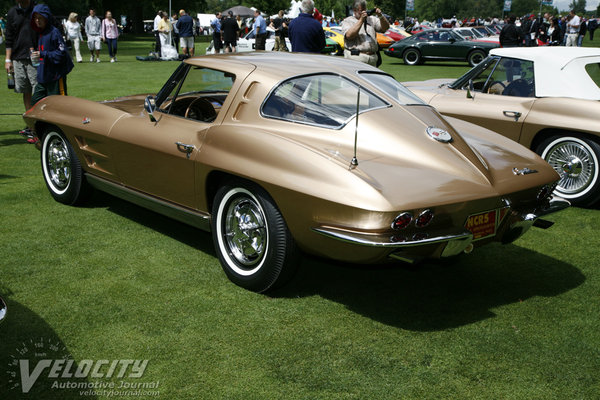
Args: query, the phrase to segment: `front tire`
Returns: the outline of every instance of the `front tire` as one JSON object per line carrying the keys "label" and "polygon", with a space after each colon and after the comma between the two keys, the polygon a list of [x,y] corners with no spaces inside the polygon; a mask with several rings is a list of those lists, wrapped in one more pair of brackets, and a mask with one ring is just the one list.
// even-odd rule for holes
{"label": "front tire", "polygon": [[484,51],[480,50],[474,50],[469,53],[467,60],[470,66],[473,67],[477,65],[483,61],[485,59],[486,55]]}
{"label": "front tire", "polygon": [[91,189],[86,182],[81,165],[72,147],[61,132],[55,127],[44,132],[42,142],[41,161],[43,174],[46,185],[52,196],[58,202],[69,205],[74,205],[79,203],[86,199]]}
{"label": "front tire", "polygon": [[403,57],[404,63],[408,65],[417,65],[421,63],[422,62],[422,58],[421,54],[418,49],[410,48],[404,52]]}
{"label": "front tire", "polygon": [[574,206],[588,207],[594,205],[600,198],[599,162],[600,158],[600,144],[590,139],[572,136],[552,136],[542,141],[536,148],[536,152],[550,164],[561,177],[555,192],[559,196],[569,200]]}
{"label": "front tire", "polygon": [[255,292],[264,292],[284,284],[293,276],[299,261],[298,250],[281,214],[272,199],[263,189],[252,183],[235,180],[227,183],[218,190],[215,196],[212,209],[211,227],[216,251],[223,270],[231,281],[242,287]]}

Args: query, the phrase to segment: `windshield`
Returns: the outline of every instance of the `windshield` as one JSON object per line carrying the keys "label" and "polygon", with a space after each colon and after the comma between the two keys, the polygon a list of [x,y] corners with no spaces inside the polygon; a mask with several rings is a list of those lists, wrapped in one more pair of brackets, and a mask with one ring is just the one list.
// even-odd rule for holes
{"label": "windshield", "polygon": [[[358,85],[342,76],[331,74],[320,74],[308,76],[296,77],[283,82],[273,90],[264,103],[261,112],[264,117],[337,129],[341,128],[356,114],[358,95]],[[386,102],[365,89],[361,87],[359,110],[361,112],[389,106]]]}
{"label": "windshield", "polygon": [[369,72],[361,72],[360,75],[376,87],[382,90],[391,97],[402,105],[424,105],[424,102],[392,77],[386,74]]}

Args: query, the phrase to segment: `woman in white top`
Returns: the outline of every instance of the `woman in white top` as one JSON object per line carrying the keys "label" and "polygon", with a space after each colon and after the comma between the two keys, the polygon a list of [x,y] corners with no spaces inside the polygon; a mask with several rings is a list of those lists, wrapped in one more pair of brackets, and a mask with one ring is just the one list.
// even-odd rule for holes
{"label": "woman in white top", "polygon": [[82,62],[82,57],[80,51],[80,42],[82,41],[81,28],[81,24],[77,21],[78,13],[71,12],[68,19],[65,23],[65,28],[67,39],[71,41],[75,50],[76,58],[77,62],[80,63]]}

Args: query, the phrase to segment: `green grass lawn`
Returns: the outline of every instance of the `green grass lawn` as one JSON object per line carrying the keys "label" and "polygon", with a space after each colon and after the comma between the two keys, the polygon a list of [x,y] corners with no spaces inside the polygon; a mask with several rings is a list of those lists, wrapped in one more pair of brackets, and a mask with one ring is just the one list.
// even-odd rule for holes
{"label": "green grass lawn", "polygon": [[[417,268],[395,265],[358,267],[306,256],[296,278],[285,288],[267,296],[248,292],[228,282],[217,260],[210,235],[99,192],[83,207],[67,207],[54,201],[46,189],[40,169],[39,152],[15,133],[24,126],[21,116],[0,115],[0,293],[9,305],[8,319],[0,326],[0,399],[109,398],[109,392],[83,396],[78,389],[52,388],[52,384],[77,381],[89,384],[152,383],[158,386],[137,397],[177,399],[600,399],[600,210],[571,208],[549,218],[557,223],[547,231],[534,228],[512,245],[489,245],[451,263],[427,263]],[[89,54],[69,75],[69,93],[74,96],[97,100],[135,93],[156,92],[178,64],[174,62],[138,62],[134,55],[147,55],[152,41],[119,42],[119,63],[109,64],[105,49],[101,64],[89,64]],[[83,368],[91,360],[149,360],[142,378],[122,377],[52,378],[50,368],[43,371],[28,394],[22,394],[15,360],[30,359],[30,373],[39,359],[62,359],[67,355]],[[414,68],[384,56],[383,68],[402,81],[459,76],[469,68],[463,63],[431,63]],[[6,80],[1,78],[0,113],[22,113],[21,97],[6,90]]]}

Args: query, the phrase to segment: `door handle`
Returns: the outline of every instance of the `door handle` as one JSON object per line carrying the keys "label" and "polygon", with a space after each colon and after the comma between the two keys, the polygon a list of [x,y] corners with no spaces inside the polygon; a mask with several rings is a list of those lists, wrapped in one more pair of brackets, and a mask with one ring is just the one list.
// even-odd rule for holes
{"label": "door handle", "polygon": [[518,121],[522,114],[521,112],[515,111],[503,111],[503,114],[508,117],[512,117],[516,120],[514,121]]}
{"label": "door handle", "polygon": [[178,150],[182,152],[185,152],[188,159],[189,159],[191,154],[195,148],[195,146],[190,144],[185,144],[181,142],[175,142],[176,145]]}

